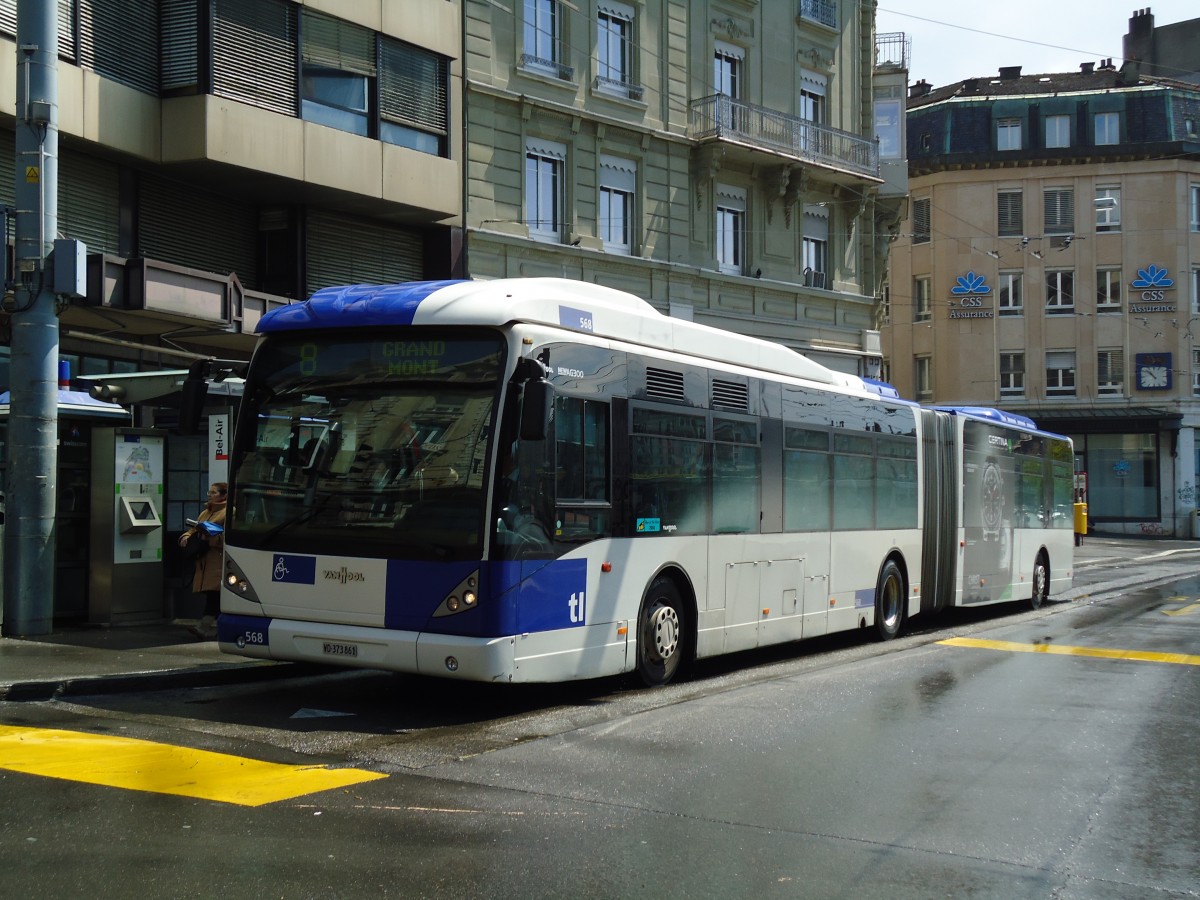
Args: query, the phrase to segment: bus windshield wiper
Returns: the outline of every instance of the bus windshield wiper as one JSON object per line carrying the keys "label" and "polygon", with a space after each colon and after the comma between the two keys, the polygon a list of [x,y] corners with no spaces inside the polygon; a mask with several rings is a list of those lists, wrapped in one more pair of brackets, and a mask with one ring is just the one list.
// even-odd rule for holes
{"label": "bus windshield wiper", "polygon": [[265,545],[282,532],[310,520],[325,508],[333,497],[334,493],[327,493],[312,505],[303,509],[297,514],[273,527],[260,538],[260,544]]}

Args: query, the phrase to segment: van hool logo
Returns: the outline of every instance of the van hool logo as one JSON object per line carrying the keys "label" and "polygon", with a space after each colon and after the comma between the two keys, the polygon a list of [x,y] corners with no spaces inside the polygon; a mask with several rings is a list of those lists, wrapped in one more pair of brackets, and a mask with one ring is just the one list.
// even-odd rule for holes
{"label": "van hool logo", "polygon": [[324,580],[330,580],[339,582],[343,584],[351,582],[365,582],[365,574],[361,572],[350,571],[344,566],[339,570],[323,570],[323,576]]}

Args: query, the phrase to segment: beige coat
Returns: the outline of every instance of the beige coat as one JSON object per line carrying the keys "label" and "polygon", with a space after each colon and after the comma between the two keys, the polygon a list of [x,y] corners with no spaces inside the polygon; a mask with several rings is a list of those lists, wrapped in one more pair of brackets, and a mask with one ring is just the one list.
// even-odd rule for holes
{"label": "beige coat", "polygon": [[[208,550],[196,559],[192,590],[197,593],[220,590],[221,585],[224,539],[223,534],[209,535],[207,540]],[[226,506],[225,502],[208,504],[197,518],[198,522],[210,521],[223,527],[225,522]],[[184,532],[185,536],[189,537],[197,532],[197,528],[193,527]]]}

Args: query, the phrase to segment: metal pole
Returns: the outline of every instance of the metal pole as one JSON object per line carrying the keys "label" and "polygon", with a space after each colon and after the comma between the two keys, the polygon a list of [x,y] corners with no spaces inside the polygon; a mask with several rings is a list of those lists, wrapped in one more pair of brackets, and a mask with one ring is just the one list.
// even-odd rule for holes
{"label": "metal pole", "polygon": [[13,289],[15,306],[11,321],[11,381],[6,506],[3,632],[7,635],[39,635],[51,633],[54,606],[56,478],[57,470],[59,322],[48,257],[57,228],[58,151],[57,4],[42,0],[19,0],[17,11],[17,97],[15,186],[16,208],[16,267]]}

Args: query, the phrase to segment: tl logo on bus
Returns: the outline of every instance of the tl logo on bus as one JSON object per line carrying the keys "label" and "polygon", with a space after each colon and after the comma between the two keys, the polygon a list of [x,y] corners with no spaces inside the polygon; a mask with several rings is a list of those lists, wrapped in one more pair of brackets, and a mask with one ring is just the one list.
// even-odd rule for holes
{"label": "tl logo on bus", "polygon": [[586,603],[584,590],[570,595],[569,604],[569,616],[571,624],[583,624],[585,621]]}

